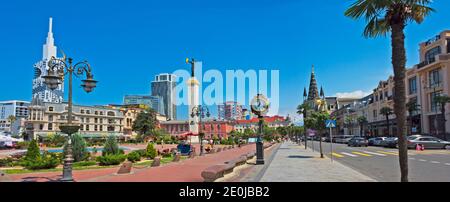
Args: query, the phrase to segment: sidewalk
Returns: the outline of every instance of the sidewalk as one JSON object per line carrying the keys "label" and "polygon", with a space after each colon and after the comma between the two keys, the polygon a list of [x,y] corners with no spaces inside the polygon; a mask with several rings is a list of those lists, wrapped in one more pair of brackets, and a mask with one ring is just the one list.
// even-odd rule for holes
{"label": "sidewalk", "polygon": [[376,181],[354,170],[343,165],[336,161],[332,162],[329,158],[321,159],[317,153],[310,150],[306,150],[302,147],[294,143],[286,142],[281,145],[274,155],[273,159],[268,166],[266,170],[262,170],[262,177],[258,180],[261,182],[374,182]]}

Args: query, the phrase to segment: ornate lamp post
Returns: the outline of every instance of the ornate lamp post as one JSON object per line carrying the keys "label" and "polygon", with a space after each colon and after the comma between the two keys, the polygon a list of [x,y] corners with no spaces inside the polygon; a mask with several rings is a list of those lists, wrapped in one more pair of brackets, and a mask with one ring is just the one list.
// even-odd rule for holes
{"label": "ornate lamp post", "polygon": [[251,100],[251,108],[252,112],[258,116],[259,122],[259,130],[256,145],[257,160],[256,163],[258,165],[262,165],[265,163],[264,161],[263,140],[262,142],[263,126],[264,121],[263,119],[265,114],[268,112],[270,104],[268,99],[263,95],[259,94]]}
{"label": "ornate lamp post", "polygon": [[[197,117],[199,117],[199,130],[200,148],[200,156],[203,156],[203,137],[204,135],[202,131],[203,127],[202,119],[206,117],[210,117],[211,115],[209,111],[208,107],[200,105],[198,106],[197,106],[192,109],[191,116],[192,118]],[[194,124],[196,123],[192,123],[190,124]]]}
{"label": "ornate lamp post", "polygon": [[72,99],[72,94],[73,74],[78,77],[81,76],[86,75],[86,79],[82,80],[83,84],[81,85],[86,92],[89,93],[96,87],[97,81],[93,79],[93,75],[92,73],[90,64],[86,61],[81,62],[73,64],[73,58],[67,58],[63,53],[64,57],[60,59],[61,58],[52,57],[48,64],[47,76],[42,77],[45,79],[45,83],[49,89],[54,90],[62,83],[66,74],[70,75],[69,76],[68,108],[67,123],[59,125],[60,131],[68,135],[67,153],[64,160],[63,177],[61,181],[69,182],[73,181],[72,172],[72,164],[74,159],[72,158],[72,154],[71,135],[79,131],[81,125],[73,123],[73,114],[72,110],[73,106]]}

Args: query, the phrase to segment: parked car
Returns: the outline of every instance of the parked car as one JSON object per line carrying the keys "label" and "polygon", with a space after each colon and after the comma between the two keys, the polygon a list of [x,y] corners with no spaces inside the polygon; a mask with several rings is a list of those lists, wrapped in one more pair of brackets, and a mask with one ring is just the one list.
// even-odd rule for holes
{"label": "parked car", "polygon": [[335,138],[337,139],[333,140],[337,143],[346,144],[355,136],[345,135],[343,136],[339,136]]}
{"label": "parked car", "polygon": [[396,137],[390,137],[388,138],[387,138],[381,142],[381,146],[389,148],[396,148],[398,144],[398,138]]}
{"label": "parked car", "polygon": [[350,147],[368,147],[368,140],[366,138],[358,137],[353,137],[353,138],[349,140],[348,145]]}
{"label": "parked car", "polygon": [[411,149],[415,149],[417,145],[422,145],[426,148],[424,149],[450,149],[450,142],[442,140],[438,138],[429,136],[412,136],[408,137],[408,148]]}
{"label": "parked car", "polygon": [[382,141],[386,139],[386,137],[377,137],[375,138],[371,138],[368,140],[369,144],[369,146],[381,146]]}

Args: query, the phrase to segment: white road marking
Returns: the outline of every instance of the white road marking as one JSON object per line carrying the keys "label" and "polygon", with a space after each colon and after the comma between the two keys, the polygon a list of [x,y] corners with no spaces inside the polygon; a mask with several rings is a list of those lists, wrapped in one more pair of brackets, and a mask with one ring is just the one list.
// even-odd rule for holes
{"label": "white road marking", "polygon": [[450,163],[445,163],[445,165],[450,166]]}
{"label": "white road marking", "polygon": [[373,152],[363,151],[364,153],[371,154],[379,156],[388,156],[386,155]]}
{"label": "white road marking", "polygon": [[427,162],[427,160],[421,159],[418,160],[422,162]]}
{"label": "white road marking", "polygon": [[411,160],[417,160],[414,158],[408,158]]}
{"label": "white road marking", "polygon": [[431,161],[431,163],[436,164],[440,164],[440,162],[436,161]]}
{"label": "white road marking", "polygon": [[351,157],[359,157],[357,155],[349,154],[351,153],[342,152],[340,153]]}

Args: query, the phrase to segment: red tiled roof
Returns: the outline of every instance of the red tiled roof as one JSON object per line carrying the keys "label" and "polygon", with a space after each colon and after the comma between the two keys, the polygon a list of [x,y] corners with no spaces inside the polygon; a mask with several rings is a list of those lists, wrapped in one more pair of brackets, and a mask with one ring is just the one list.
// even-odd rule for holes
{"label": "red tiled roof", "polygon": [[[280,116],[275,116],[271,117],[264,117],[264,121],[267,123],[272,123],[278,121],[286,121],[286,119],[284,117]],[[237,120],[236,123],[239,124],[243,124],[258,123],[259,121],[259,119],[255,117],[256,118],[253,118],[249,120]]]}

